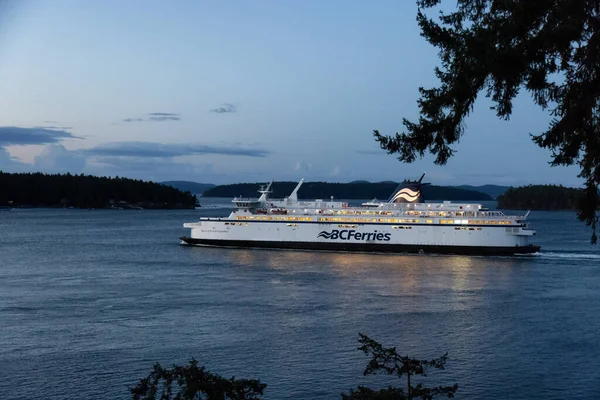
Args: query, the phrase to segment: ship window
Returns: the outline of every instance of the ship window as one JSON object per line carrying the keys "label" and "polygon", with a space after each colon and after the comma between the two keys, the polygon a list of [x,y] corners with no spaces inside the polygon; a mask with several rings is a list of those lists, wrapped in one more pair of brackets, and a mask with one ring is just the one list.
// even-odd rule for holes
{"label": "ship window", "polygon": [[426,222],[429,223],[433,223],[433,220],[429,219],[427,219]]}
{"label": "ship window", "polygon": [[475,228],[469,227],[471,228],[467,228],[470,230],[475,230]]}
{"label": "ship window", "polygon": [[458,227],[453,228],[456,230],[460,230],[462,228]]}
{"label": "ship window", "polygon": [[476,228],[477,230],[481,231],[482,229],[483,228],[480,227]]}

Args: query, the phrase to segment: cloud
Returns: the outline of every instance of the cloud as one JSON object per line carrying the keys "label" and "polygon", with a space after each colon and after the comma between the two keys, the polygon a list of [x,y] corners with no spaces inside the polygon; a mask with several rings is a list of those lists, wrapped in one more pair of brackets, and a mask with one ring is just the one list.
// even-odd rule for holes
{"label": "cloud", "polygon": [[213,165],[209,163],[194,164],[186,162],[178,162],[168,159],[128,157],[101,157],[95,159],[88,164],[86,171],[91,174],[109,176],[126,176],[126,177],[146,180],[161,181],[177,179],[191,180],[212,181],[215,176],[213,169]]}
{"label": "cloud", "polygon": [[37,129],[41,129],[58,130],[70,130],[74,128],[72,127],[68,127],[50,126],[40,126],[36,127],[33,128]]}
{"label": "cloud", "polygon": [[159,121],[157,122],[166,121],[177,121],[181,120],[181,115],[176,113],[153,112],[147,114],[148,118],[128,118],[122,119],[122,122],[133,122],[154,121]]}
{"label": "cloud", "polygon": [[211,109],[210,112],[221,114],[226,113],[233,113],[237,112],[237,106],[233,104],[228,103],[224,103],[222,106],[214,109]]}
{"label": "cloud", "polygon": [[304,173],[310,172],[312,169],[312,164],[309,164],[297,161],[294,167],[294,171]]}
{"label": "cloud", "polygon": [[147,114],[151,117],[147,118],[151,121],[159,121],[176,120],[180,120],[181,118],[182,117],[178,114],[172,113],[166,113],[156,112]]}
{"label": "cloud", "polygon": [[79,150],[84,154],[91,156],[116,157],[145,157],[168,158],[180,156],[207,154],[213,154],[243,156],[256,157],[264,157],[272,152],[264,149],[251,149],[233,146],[215,146],[195,144],[167,144],[151,142],[115,142],[103,144],[89,149]]}
{"label": "cloud", "polygon": [[155,112],[153,113],[148,113],[148,115],[153,116],[161,116],[165,117],[174,116],[179,116],[179,114],[173,113]]}
{"label": "cloud", "polygon": [[28,172],[30,165],[20,162],[16,158],[11,156],[9,152],[4,148],[0,147],[0,170],[7,172]]}
{"label": "cloud", "polygon": [[33,145],[57,143],[66,139],[81,138],[74,135],[64,129],[60,129],[51,127],[37,127],[29,128],[10,126],[0,126],[0,147],[11,145]]}
{"label": "cloud", "polygon": [[33,165],[35,170],[42,170],[46,172],[57,173],[64,173],[68,172],[73,173],[78,173],[82,171],[86,165],[86,157],[75,151],[70,151],[60,144],[53,144],[47,146],[43,149],[41,154],[35,157]]}

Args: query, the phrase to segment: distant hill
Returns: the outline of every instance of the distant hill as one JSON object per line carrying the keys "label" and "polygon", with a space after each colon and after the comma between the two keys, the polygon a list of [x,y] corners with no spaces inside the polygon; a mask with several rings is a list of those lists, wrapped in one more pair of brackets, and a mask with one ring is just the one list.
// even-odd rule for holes
{"label": "distant hill", "polygon": [[[395,182],[385,182],[375,183],[363,182],[341,183],[313,182],[305,182],[298,193],[299,198],[306,199],[328,199],[332,196],[337,199],[371,199],[376,198],[382,200],[387,200],[399,184]],[[493,200],[488,194],[460,188],[429,185],[423,187],[423,193],[426,200],[445,200],[456,201],[460,200],[471,201],[480,201]],[[260,183],[241,183],[237,184],[215,186],[203,193],[203,197],[232,197],[236,196],[251,197],[257,197]],[[297,182],[274,182],[272,188],[273,192],[271,198],[282,198],[289,195],[297,184]]]}
{"label": "distant hill", "polygon": [[164,185],[170,186],[182,191],[188,191],[194,194],[203,194],[207,190],[216,186],[214,184],[210,184],[200,183],[188,181],[164,181],[166,182],[159,182]]}
{"label": "distant hill", "polygon": [[576,209],[578,200],[583,196],[583,190],[554,185],[530,185],[516,188],[511,188],[502,195],[498,197],[498,208],[507,209],[552,210],[569,210]]}
{"label": "distant hill", "polygon": [[116,178],[66,174],[18,173],[4,173],[0,170],[0,206],[5,208],[34,207],[96,208],[127,209],[193,209],[197,201],[196,196],[179,190],[175,188],[151,182],[115,177]]}
{"label": "distant hill", "polygon": [[512,187],[507,186],[493,185],[483,185],[479,186],[465,185],[460,185],[455,187],[468,190],[472,190],[488,194],[494,199],[503,194]]}

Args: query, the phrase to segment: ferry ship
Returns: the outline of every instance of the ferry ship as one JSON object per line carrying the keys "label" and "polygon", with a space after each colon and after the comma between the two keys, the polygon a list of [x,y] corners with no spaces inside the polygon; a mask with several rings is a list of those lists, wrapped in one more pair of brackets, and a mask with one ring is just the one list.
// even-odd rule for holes
{"label": "ferry ship", "polygon": [[310,201],[298,201],[298,192],[303,183],[303,178],[289,196],[279,200],[270,199],[272,182],[260,188],[260,198],[233,198],[235,208],[227,218],[202,218],[198,221],[182,225],[191,230],[189,237],[185,236],[180,238],[182,244],[204,246],[373,252],[395,252],[499,255],[528,254],[538,252],[541,247],[530,243],[530,238],[536,233],[525,223],[530,211],[520,216],[509,216],[498,210],[488,210],[479,204],[443,202],[439,203],[426,203],[422,193],[424,173],[419,180],[402,182],[387,201],[371,200],[355,207],[341,201],[317,199]]}

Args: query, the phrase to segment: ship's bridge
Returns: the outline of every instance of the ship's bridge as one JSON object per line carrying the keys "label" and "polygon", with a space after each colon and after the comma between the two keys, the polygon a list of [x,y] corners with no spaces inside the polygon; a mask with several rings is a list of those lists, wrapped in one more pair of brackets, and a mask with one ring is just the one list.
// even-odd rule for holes
{"label": "ship's bridge", "polygon": [[262,202],[256,199],[237,197],[232,200],[232,201],[238,209],[248,209],[257,208],[261,206]]}

